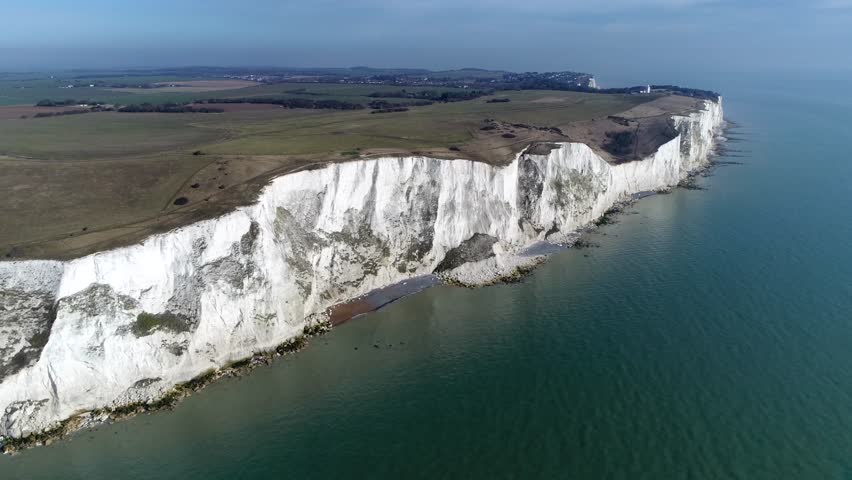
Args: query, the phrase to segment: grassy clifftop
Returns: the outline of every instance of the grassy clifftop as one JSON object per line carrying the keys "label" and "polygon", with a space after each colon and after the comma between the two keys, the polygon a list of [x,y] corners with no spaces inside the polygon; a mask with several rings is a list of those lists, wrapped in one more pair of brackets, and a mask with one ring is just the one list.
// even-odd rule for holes
{"label": "grassy clifftop", "polygon": [[[11,193],[0,198],[0,210],[4,219],[0,234],[0,255],[6,258],[68,258],[137,241],[147,235],[218,214],[250,201],[270,177],[331,162],[370,157],[419,154],[442,158],[462,158],[500,164],[508,162],[519,151],[534,142],[577,141],[591,143],[609,127],[607,118],[661,98],[656,95],[607,95],[562,91],[507,91],[459,102],[438,102],[374,115],[371,109],[347,110],[283,108],[279,105],[240,103],[213,103],[225,113],[133,113],[103,112],[35,119],[22,107],[0,107],[0,190]],[[208,89],[191,94],[208,98],[242,98],[270,94],[329,99],[366,104],[379,98],[392,103],[423,90],[385,85],[277,84],[212,91]]]}

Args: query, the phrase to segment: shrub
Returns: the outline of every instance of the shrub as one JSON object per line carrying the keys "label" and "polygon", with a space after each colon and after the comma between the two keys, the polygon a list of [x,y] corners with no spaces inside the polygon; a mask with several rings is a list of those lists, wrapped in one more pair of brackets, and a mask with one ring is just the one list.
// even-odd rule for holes
{"label": "shrub", "polygon": [[146,312],[138,314],[136,322],[131,326],[131,331],[138,337],[146,336],[152,334],[155,330],[160,329],[169,330],[173,332],[184,332],[189,331],[189,320],[184,316],[166,311],[158,314],[154,314]]}
{"label": "shrub", "polygon": [[604,145],[605,150],[614,155],[627,155],[633,151],[633,146],[636,140],[636,134],[632,131],[622,131],[620,132],[607,132],[605,136],[609,139]]}

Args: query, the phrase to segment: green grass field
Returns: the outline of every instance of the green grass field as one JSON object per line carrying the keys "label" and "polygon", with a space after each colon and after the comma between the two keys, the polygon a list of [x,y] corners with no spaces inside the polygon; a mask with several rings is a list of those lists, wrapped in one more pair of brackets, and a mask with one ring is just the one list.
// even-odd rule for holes
{"label": "green grass field", "polygon": [[[445,148],[472,140],[485,118],[546,127],[563,127],[577,120],[599,117],[622,111],[647,100],[651,97],[598,95],[568,92],[527,91],[499,94],[512,100],[508,103],[486,103],[486,97],[468,101],[411,108],[408,112],[371,114],[369,110],[352,111],[279,109],[211,114],[134,114],[110,112],[51,118],[0,120],[0,155],[50,159],[83,159],[202,149],[206,152],[227,155],[301,155],[332,154],[355,149],[398,149],[402,152],[427,148]],[[336,98],[354,98],[342,94],[364,89],[359,86],[327,86],[319,85],[306,91],[333,93]]]}
{"label": "green grass field", "polygon": [[303,98],[345,101],[366,104],[375,99],[366,96],[375,92],[398,92],[402,90],[413,92],[428,90],[441,92],[460,90],[443,87],[400,87],[388,85],[329,84],[297,83],[263,84],[241,88],[226,88],[221,90],[198,92],[188,89],[185,93],[172,89],[122,89],[94,87],[63,88],[74,82],[86,85],[96,82],[137,84],[146,83],[177,83],[196,80],[214,80],[201,78],[157,77],[104,77],[106,78],[65,80],[49,79],[0,79],[0,105],[32,105],[43,99],[56,100],[72,99],[97,101],[113,104],[131,104],[150,103],[154,104],[191,102],[199,100],[222,98],[255,97]]}
{"label": "green grass field", "polygon": [[[532,141],[566,140],[563,136],[539,129],[507,126],[512,124],[563,128],[575,122],[619,113],[655,97],[646,96],[599,95],[559,91],[513,91],[467,101],[415,107],[405,112],[371,114],[369,109],[351,111],[288,109],[272,106],[213,114],[187,113],[182,114],[97,112],[71,116],[0,120],[0,190],[12,193],[0,197],[0,211],[4,219],[0,235],[0,255],[15,257],[42,257],[65,258],[136,241],[153,232],[222,212],[223,208],[248,202],[268,178],[316,162],[344,161],[359,157],[419,153],[441,157],[464,158],[502,164]],[[373,85],[279,84],[191,94],[210,98],[214,95],[246,96],[295,95],[366,103],[370,92],[401,88]],[[497,132],[480,130],[487,118],[503,122],[514,134],[510,139]],[[53,86],[30,82],[32,98],[63,98],[45,94]],[[486,103],[487,98],[508,97],[509,103]],[[186,196],[189,205],[175,206],[173,199]],[[0,96],[15,80],[0,81]]]}
{"label": "green grass field", "polygon": [[191,118],[177,114],[135,114],[104,112],[81,115],[21,120],[17,119],[0,121],[0,155],[27,157],[41,159],[79,160],[131,156],[187,149],[223,138],[223,134],[218,129],[194,127]]}

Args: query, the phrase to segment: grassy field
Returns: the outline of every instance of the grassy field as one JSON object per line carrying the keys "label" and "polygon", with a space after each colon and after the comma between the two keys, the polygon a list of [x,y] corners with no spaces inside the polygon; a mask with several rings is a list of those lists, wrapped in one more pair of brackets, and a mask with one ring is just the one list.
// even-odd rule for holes
{"label": "grassy field", "polygon": [[0,79],[0,105],[31,105],[43,99],[62,100],[70,98],[78,99],[82,97],[86,99],[93,97],[112,93],[96,88],[76,88],[72,89],[62,88],[68,85],[70,81],[61,81],[57,79],[45,78],[34,79],[20,78]]}
{"label": "grassy field", "polygon": [[[231,111],[219,114],[173,114],[101,112],[50,118],[8,118],[0,121],[0,190],[10,193],[1,197],[0,255],[11,258],[24,257],[66,258],[137,241],[149,234],[217,214],[250,201],[270,177],[310,165],[382,155],[423,154],[446,158],[465,158],[499,164],[507,163],[519,150],[536,141],[565,141],[569,137],[540,127],[567,129],[577,122],[601,119],[655,99],[651,96],[599,95],[557,91],[514,91],[468,101],[415,107],[405,112],[371,114],[369,109],[353,111],[286,109],[274,106]],[[205,95],[297,95],[363,102],[369,93],[398,87],[366,85],[278,84],[199,93]],[[508,103],[487,103],[487,98],[508,97]],[[186,205],[175,205],[175,198],[186,197]],[[495,129],[481,130],[484,125],[499,125]]]}
{"label": "grassy field", "polygon": [[0,201],[3,215],[0,244],[6,246],[35,241],[58,240],[57,249],[63,250],[63,244],[72,245],[66,239],[107,228],[134,223],[157,214],[188,178],[205,165],[205,161],[194,156],[154,156],[119,160],[67,161],[41,161],[0,158],[0,190],[5,193]]}
{"label": "grassy field", "polygon": [[508,123],[521,123],[535,126],[563,128],[575,121],[605,116],[626,110],[651,98],[636,96],[606,96],[567,92],[510,92],[498,96],[511,99],[509,103],[487,103],[487,97],[469,101],[412,108],[408,111],[388,114],[371,114],[367,111],[343,112],[328,112],[266,118],[256,122],[245,121],[236,126],[237,132],[233,139],[209,147],[211,152],[222,154],[292,155],[310,155],[360,150],[366,153],[388,149],[400,149],[403,153],[418,150],[440,150],[474,141],[484,136],[480,130],[485,119],[493,119]]}
{"label": "grassy field", "polygon": [[[0,79],[0,105],[32,105],[43,99],[56,100],[72,99],[98,101],[112,104],[167,103],[180,103],[217,98],[260,97],[293,98],[303,98],[345,101],[366,104],[373,99],[367,96],[375,92],[399,92],[403,90],[410,92],[429,90],[441,92],[460,90],[443,87],[400,87],[389,85],[331,84],[295,83],[265,84],[219,79],[190,79],[175,77],[107,77],[103,78],[65,80],[51,79],[28,80],[24,79]],[[98,80],[108,84],[137,84],[148,83],[167,84],[171,83],[189,85],[188,87],[138,88],[119,88],[78,86],[74,88],[65,88],[70,84],[90,85]]]}
{"label": "grassy field", "polygon": [[[359,149],[363,151],[397,149],[402,153],[425,149],[444,149],[472,141],[478,136],[484,120],[489,118],[508,123],[522,123],[536,126],[563,128],[575,121],[604,116],[626,110],[652,98],[639,96],[608,96],[568,92],[528,91],[498,95],[512,100],[507,103],[486,103],[486,97],[469,101],[417,107],[405,112],[373,114],[368,110],[347,111],[270,108],[265,110],[208,114],[135,114],[108,112],[62,117],[0,120],[0,154],[43,159],[81,159],[151,154],[157,152],[200,149],[208,153],[227,155],[334,155]],[[342,94],[355,89],[341,88],[334,91],[336,98],[348,98]]]}
{"label": "grassy field", "polygon": [[215,128],[194,127],[192,117],[176,114],[136,114],[104,112],[73,116],[6,120],[0,121],[0,155],[63,160],[132,156],[190,148],[223,138],[223,134]]}

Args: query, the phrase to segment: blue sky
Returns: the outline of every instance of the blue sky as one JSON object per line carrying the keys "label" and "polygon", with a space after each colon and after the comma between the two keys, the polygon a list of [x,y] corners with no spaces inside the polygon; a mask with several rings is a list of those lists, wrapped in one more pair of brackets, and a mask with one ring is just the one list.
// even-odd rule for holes
{"label": "blue sky", "polygon": [[0,70],[191,65],[260,65],[323,66],[357,65],[444,68],[474,66],[520,70],[547,70],[570,69],[607,73],[621,70],[676,71],[820,69],[843,69],[852,67],[852,0],[608,0],[493,0],[489,1],[435,0],[298,1],[288,0],[158,0],[136,1],[76,0],[0,0]]}

